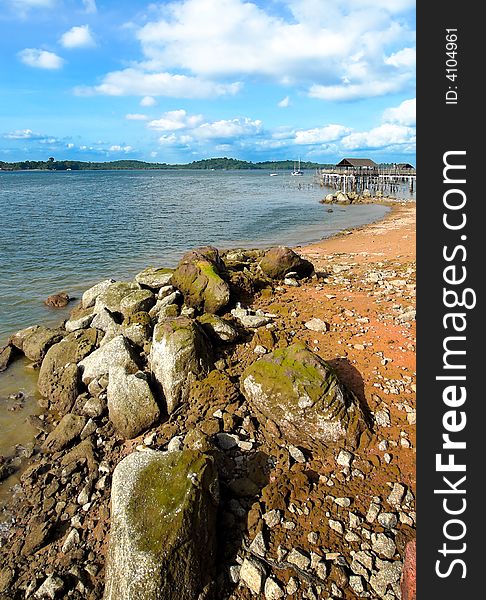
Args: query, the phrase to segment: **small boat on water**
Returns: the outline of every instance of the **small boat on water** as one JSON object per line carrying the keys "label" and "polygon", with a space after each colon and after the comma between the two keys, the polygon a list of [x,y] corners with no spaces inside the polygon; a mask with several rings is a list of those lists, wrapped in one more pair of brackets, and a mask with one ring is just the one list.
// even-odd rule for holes
{"label": "small boat on water", "polygon": [[303,176],[304,173],[303,172],[301,169],[300,159],[299,157],[298,163],[298,167],[296,170],[296,166],[294,161],[294,168],[291,174],[293,176]]}
{"label": "small boat on water", "polygon": [[279,174],[275,172],[272,173],[270,173],[270,176],[276,176]]}

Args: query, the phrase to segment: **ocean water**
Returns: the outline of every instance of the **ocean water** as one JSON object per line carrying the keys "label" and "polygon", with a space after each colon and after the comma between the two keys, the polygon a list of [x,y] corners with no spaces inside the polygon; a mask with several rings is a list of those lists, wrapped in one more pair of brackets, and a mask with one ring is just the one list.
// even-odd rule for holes
{"label": "ocean water", "polygon": [[38,323],[56,323],[66,317],[72,305],[65,311],[44,306],[43,300],[49,295],[63,290],[78,298],[84,289],[100,280],[111,277],[117,279],[130,278],[147,266],[174,266],[186,249],[208,244],[221,248],[238,246],[253,247],[280,244],[294,245],[319,240],[347,227],[359,225],[381,218],[388,208],[370,205],[334,207],[331,214],[318,202],[329,190],[312,185],[313,173],[296,178],[287,173],[272,178],[267,171],[72,171],[68,172],[0,172],[0,347],[17,329]]}

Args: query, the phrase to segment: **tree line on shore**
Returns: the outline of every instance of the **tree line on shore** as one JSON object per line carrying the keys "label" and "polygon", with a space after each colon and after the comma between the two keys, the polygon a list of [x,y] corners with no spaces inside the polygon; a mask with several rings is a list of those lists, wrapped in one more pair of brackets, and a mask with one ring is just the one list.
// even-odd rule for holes
{"label": "tree line on shore", "polygon": [[[35,161],[29,160],[9,163],[0,161],[0,169],[8,171],[31,170],[46,170],[61,171],[70,170],[74,171],[85,170],[128,170],[132,169],[153,170],[186,169],[217,170],[293,170],[295,162],[290,160],[255,162],[247,161],[224,157],[199,160],[184,164],[153,163],[135,160],[122,160],[102,162],[90,162],[67,160],[56,160],[51,156],[47,161]],[[300,163],[301,169],[313,169],[326,166],[332,166],[307,161]]]}

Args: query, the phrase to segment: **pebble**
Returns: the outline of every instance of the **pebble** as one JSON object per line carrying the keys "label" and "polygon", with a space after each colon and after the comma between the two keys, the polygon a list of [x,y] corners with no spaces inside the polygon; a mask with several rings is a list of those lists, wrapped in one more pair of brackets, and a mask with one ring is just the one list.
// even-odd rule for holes
{"label": "pebble", "polygon": [[263,514],[262,517],[266,524],[269,528],[272,528],[279,524],[280,520],[280,511],[276,509],[273,509]]}
{"label": "pebble", "polygon": [[405,486],[397,482],[393,484],[392,490],[387,499],[388,503],[392,506],[399,506],[405,494],[406,489]]}
{"label": "pebble", "polygon": [[283,590],[273,578],[267,578],[265,582],[264,589],[265,600],[277,600],[284,597],[285,594]]}
{"label": "pebble", "polygon": [[80,541],[80,537],[77,529],[72,529],[66,538],[63,544],[62,549],[62,553],[66,553],[73,549],[78,545]]}
{"label": "pebble", "polygon": [[333,530],[340,534],[344,534],[344,529],[343,525],[340,521],[331,519],[329,519],[329,527]]}
{"label": "pebble", "polygon": [[284,280],[284,285],[295,287],[299,287],[300,286],[299,282],[295,279],[294,278],[286,277]]}
{"label": "pebble", "polygon": [[381,409],[375,413],[375,421],[378,426],[383,427],[390,427],[390,414],[388,410],[386,409]]}
{"label": "pebble", "polygon": [[371,538],[372,550],[376,553],[390,559],[395,555],[396,550],[396,546],[393,540],[386,535],[382,533],[372,533]]}
{"label": "pebble", "polygon": [[358,575],[353,575],[349,577],[349,584],[351,588],[356,594],[360,594],[365,591],[365,590],[362,577]]}
{"label": "pebble", "polygon": [[286,587],[286,591],[288,595],[292,595],[296,593],[299,587],[299,585],[298,580],[294,577],[290,577],[290,579],[289,579]]}
{"label": "pebble", "polygon": [[387,440],[382,440],[378,445],[378,449],[381,451],[386,451],[388,448],[388,444]]}
{"label": "pebble", "polygon": [[217,442],[219,447],[224,450],[229,450],[237,446],[239,441],[240,441],[237,435],[223,432],[216,435]]}
{"label": "pebble", "polygon": [[229,576],[231,581],[236,584],[240,579],[240,569],[241,569],[240,565],[231,565],[229,568]]}
{"label": "pebble", "polygon": [[290,563],[294,565],[303,570],[305,570],[309,567],[310,563],[310,558],[305,554],[301,551],[295,548],[293,548],[289,553],[286,560]]}
{"label": "pebble", "polygon": [[267,353],[267,349],[261,345],[256,345],[253,351],[255,353],[261,355],[263,355]]}
{"label": "pebble", "polygon": [[368,523],[373,523],[377,517],[380,512],[381,508],[379,504],[372,502],[369,507],[368,511],[365,518]]}
{"label": "pebble", "polygon": [[255,537],[250,545],[249,549],[252,553],[258,555],[256,556],[264,557],[267,551],[266,544],[261,531]]}
{"label": "pebble", "polygon": [[56,599],[56,595],[64,589],[64,582],[58,576],[50,575],[37,590],[34,595],[37,598],[48,598],[52,600]]}
{"label": "pebble", "polygon": [[296,462],[301,463],[305,463],[306,461],[305,457],[302,451],[298,448],[294,446],[290,445],[288,448],[288,450],[291,456]]}
{"label": "pebble", "polygon": [[312,331],[319,332],[325,332],[329,330],[329,326],[326,322],[321,319],[317,318],[312,318],[311,320],[305,323],[305,327],[310,330]]}
{"label": "pebble", "polygon": [[396,526],[398,521],[397,517],[395,513],[386,512],[382,512],[378,517],[378,521],[380,525],[381,525],[386,529],[392,529]]}
{"label": "pebble", "polygon": [[183,446],[183,437],[181,436],[174,436],[169,442],[167,446],[167,451],[172,452],[182,450]]}
{"label": "pebble", "polygon": [[345,497],[340,497],[338,498],[334,498],[334,503],[341,507],[349,507],[351,503],[351,501],[349,498]]}
{"label": "pebble", "polygon": [[263,586],[263,580],[265,573],[263,568],[260,563],[253,559],[245,558],[240,569],[240,579],[246,584],[248,588],[256,594],[260,594]]}
{"label": "pebble", "polygon": [[341,449],[336,459],[337,464],[344,467],[350,467],[353,458],[353,454],[345,449]]}
{"label": "pebble", "polygon": [[307,540],[312,544],[317,544],[318,540],[318,534],[315,532],[309,532],[307,536]]}

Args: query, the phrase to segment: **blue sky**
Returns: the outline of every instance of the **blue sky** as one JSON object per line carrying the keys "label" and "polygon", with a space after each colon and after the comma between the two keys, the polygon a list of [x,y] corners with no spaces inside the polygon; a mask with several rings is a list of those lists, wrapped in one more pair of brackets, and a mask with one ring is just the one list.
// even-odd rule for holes
{"label": "blue sky", "polygon": [[415,0],[253,0],[179,0],[172,2],[151,2],[127,0],[2,0],[0,19],[0,160],[11,161],[49,158],[105,161],[126,158],[173,163],[223,155],[252,161],[294,159],[333,162],[344,156],[367,156],[379,161],[415,162]]}

